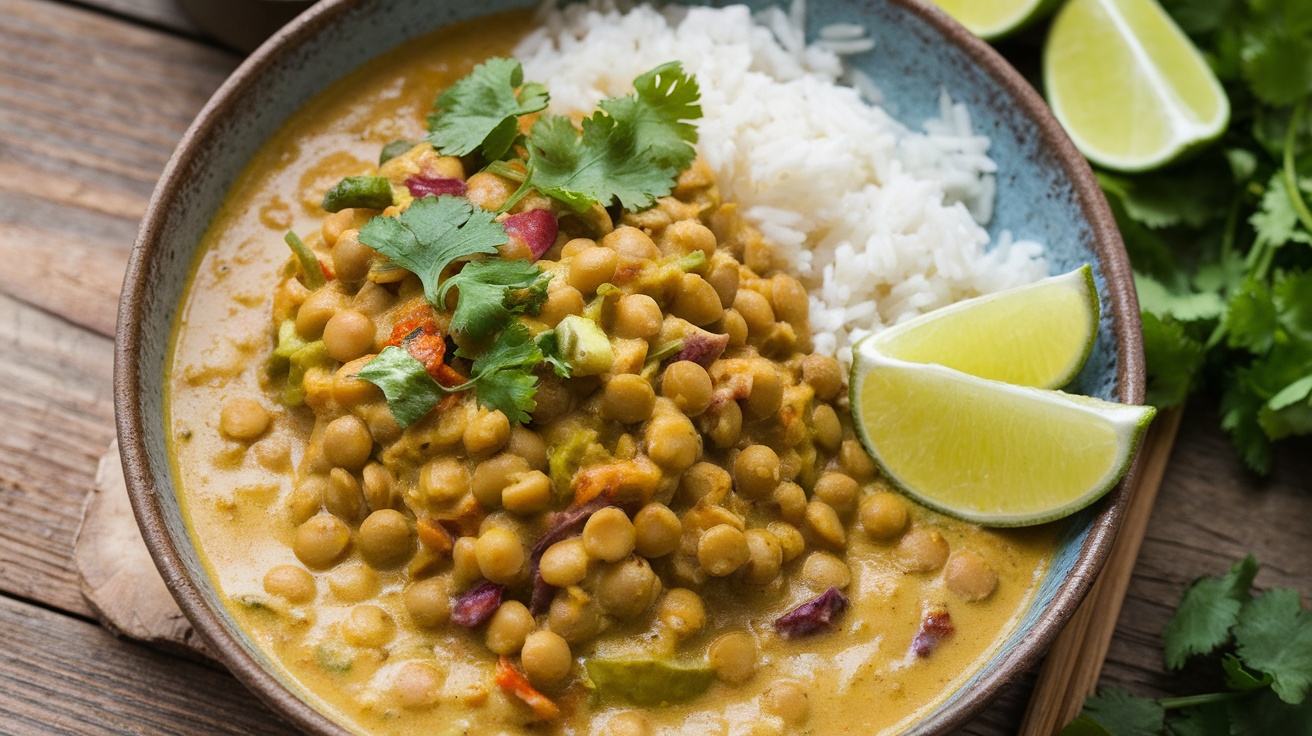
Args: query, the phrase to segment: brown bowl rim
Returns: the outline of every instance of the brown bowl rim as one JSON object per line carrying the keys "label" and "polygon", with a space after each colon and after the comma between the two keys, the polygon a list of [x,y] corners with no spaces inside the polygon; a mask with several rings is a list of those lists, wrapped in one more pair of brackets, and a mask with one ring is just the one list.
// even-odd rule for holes
{"label": "brown bowl rim", "polygon": [[[241,94],[291,49],[302,44],[362,0],[328,0],[311,7],[258,48],[225,81],[196,116],[170,158],[150,199],[125,274],[118,319],[114,372],[114,396],[120,452],[132,506],[144,540],[170,592],[191,623],[231,672],[279,715],[303,731],[334,736],[350,736],[351,732],[301,699],[256,661],[238,642],[200,595],[167,531],[147,458],[140,398],[140,366],[136,358],[140,347],[145,281],[160,242],[163,223],[177,202],[178,181],[196,162],[202,143],[218,129],[225,116],[232,113]],[[998,52],[936,7],[916,0],[885,0],[918,17],[956,45],[1009,92],[1071,182],[1081,210],[1093,233],[1095,250],[1106,281],[1118,357],[1117,396],[1122,403],[1139,404],[1144,400],[1145,374],[1139,311],[1129,260],[1111,212],[1092,171],[1037,92]],[[1111,493],[1083,545],[1073,571],[1058,590],[1048,613],[1013,651],[1003,665],[987,675],[972,690],[926,724],[943,734],[977,714],[1000,690],[1039,659],[1084,598],[1111,550],[1141,459],[1137,456],[1128,473]]]}

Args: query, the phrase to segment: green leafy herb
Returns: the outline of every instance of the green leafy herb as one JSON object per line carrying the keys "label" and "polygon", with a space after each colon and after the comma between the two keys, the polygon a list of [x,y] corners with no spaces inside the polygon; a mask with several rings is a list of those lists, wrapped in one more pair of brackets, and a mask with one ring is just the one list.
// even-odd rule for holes
{"label": "green leafy herb", "polygon": [[321,206],[325,211],[334,213],[347,208],[385,209],[394,203],[392,187],[390,181],[384,177],[376,176],[352,176],[343,179],[326,193]]}
{"label": "green leafy herb", "polygon": [[497,247],[509,241],[504,228],[493,220],[495,214],[473,206],[464,198],[446,195],[439,197],[425,197],[414,202],[397,217],[374,217],[359,230],[359,240],[418,276],[423,284],[428,301],[440,309],[443,305],[438,293],[441,274],[452,263],[459,259],[480,255],[494,255]]}
{"label": "green leafy herb", "polygon": [[408,427],[431,411],[448,392],[427,373],[423,364],[403,348],[388,346],[360,370],[357,377],[375,384],[382,391],[394,418],[402,428]]}
{"label": "green leafy herb", "polygon": [[284,238],[296,257],[299,265],[302,283],[308,288],[312,290],[322,287],[327,281],[317,256],[310,249],[294,232],[289,231]]}
{"label": "green leafy herb", "polygon": [[632,129],[635,150],[646,151],[653,161],[682,170],[691,164],[695,156],[693,145],[698,139],[697,128],[690,121],[702,118],[702,110],[699,104],[699,88],[696,79],[684,72],[680,63],[676,61],[663,64],[636,78],[634,82],[634,95],[602,101],[599,106],[621,126]]}
{"label": "green leafy herb", "polygon": [[567,378],[571,376],[570,366],[561,349],[558,333],[554,330],[549,330],[539,335],[535,341],[543,355],[544,361],[550,365],[558,377]]}
{"label": "green leafy herb", "polygon": [[398,139],[390,142],[383,146],[380,152],[379,161],[380,167],[387,162],[406,153],[419,142],[406,139]]}
{"label": "green leafy herb", "polygon": [[1270,591],[1245,603],[1233,632],[1236,646],[1236,654],[1246,667],[1269,675],[1272,679],[1271,687],[1281,699],[1290,704],[1302,703],[1312,685],[1312,615],[1302,607],[1298,591],[1290,589],[1278,589]]}
{"label": "green leafy herb", "polygon": [[487,160],[499,160],[511,147],[519,133],[519,116],[539,111],[547,106],[548,96],[544,87],[537,83],[524,84],[522,66],[518,60],[497,57],[477,66],[471,73],[454,84],[439,97],[435,106],[436,112],[429,117],[430,134],[429,139],[444,155],[463,156],[479,150]]}
{"label": "green leafy herb", "polygon": [[454,287],[459,288],[459,298],[450,323],[450,330],[478,335],[491,334],[509,324],[515,315],[526,313],[537,314],[546,298],[546,288],[551,276],[545,276],[536,265],[526,260],[489,259],[466,264],[460,272],[444,281],[439,289],[438,296],[439,303],[445,303],[449,291]]}
{"label": "green leafy herb", "polygon": [[1242,605],[1250,599],[1249,591],[1258,568],[1255,558],[1250,555],[1234,565],[1228,574],[1220,578],[1208,577],[1200,579],[1185,594],[1177,610],[1162,633],[1164,656],[1167,667],[1174,670],[1182,668],[1189,656],[1209,653],[1226,642],[1230,631],[1237,621]]}

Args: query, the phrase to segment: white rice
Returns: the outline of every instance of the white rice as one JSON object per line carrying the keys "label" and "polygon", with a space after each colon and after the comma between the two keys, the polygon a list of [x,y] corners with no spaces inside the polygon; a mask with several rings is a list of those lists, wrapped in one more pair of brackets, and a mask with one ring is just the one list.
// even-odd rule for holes
{"label": "white rice", "polygon": [[787,12],[775,7],[753,16],[746,7],[620,6],[611,0],[560,6],[551,0],[541,10],[542,26],[515,49],[525,68],[525,78],[548,84],[552,113],[592,110],[600,99],[630,93],[633,78],[653,67],[676,58],[699,80],[703,110],[697,152],[715,171],[725,199],[734,201],[809,289],[815,348],[849,362],[851,344],[877,329],[968,297],[1031,282],[1046,274],[1041,244],[1002,237],[992,250],[984,227],[991,217],[995,184],[988,138],[973,134],[968,110],[940,92],[940,116],[924,124],[922,133],[907,129],[878,106],[883,97],[868,76],[845,68],[840,55],[870,51],[874,45],[859,25],[837,24],[822,30],[816,43],[806,44],[804,0],[796,0]]}

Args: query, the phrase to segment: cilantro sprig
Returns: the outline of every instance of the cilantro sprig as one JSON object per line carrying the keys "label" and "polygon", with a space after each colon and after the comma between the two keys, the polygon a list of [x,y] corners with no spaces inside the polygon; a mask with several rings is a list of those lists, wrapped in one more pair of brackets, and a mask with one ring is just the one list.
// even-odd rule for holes
{"label": "cilantro sprig", "polygon": [[465,156],[477,150],[489,161],[500,159],[509,150],[519,134],[519,117],[545,109],[548,101],[546,89],[538,83],[524,84],[522,66],[518,60],[496,57],[476,66],[473,71],[446,90],[435,103],[435,112],[429,116],[430,133],[428,138],[444,155]]}
{"label": "cilantro sprig", "polygon": [[1109,688],[1088,699],[1080,716],[1063,730],[1059,736],[1205,736],[1210,734],[1244,736],[1296,736],[1312,734],[1312,613],[1303,608],[1297,590],[1277,588],[1253,595],[1251,587],[1259,566],[1251,555],[1236,563],[1226,575],[1200,578],[1185,593],[1178,608],[1162,634],[1164,658],[1168,669],[1209,672],[1219,688],[1214,692],[1172,698],[1154,699],[1134,696],[1121,689]]}

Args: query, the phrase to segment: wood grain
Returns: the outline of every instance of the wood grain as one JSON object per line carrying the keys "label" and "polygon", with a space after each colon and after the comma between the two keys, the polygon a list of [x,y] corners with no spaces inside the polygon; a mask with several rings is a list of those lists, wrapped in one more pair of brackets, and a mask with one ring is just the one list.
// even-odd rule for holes
{"label": "wood grain", "polygon": [[175,0],[75,0],[76,4],[117,15],[125,19],[153,26],[183,35],[200,37],[204,34],[187,15]]}

